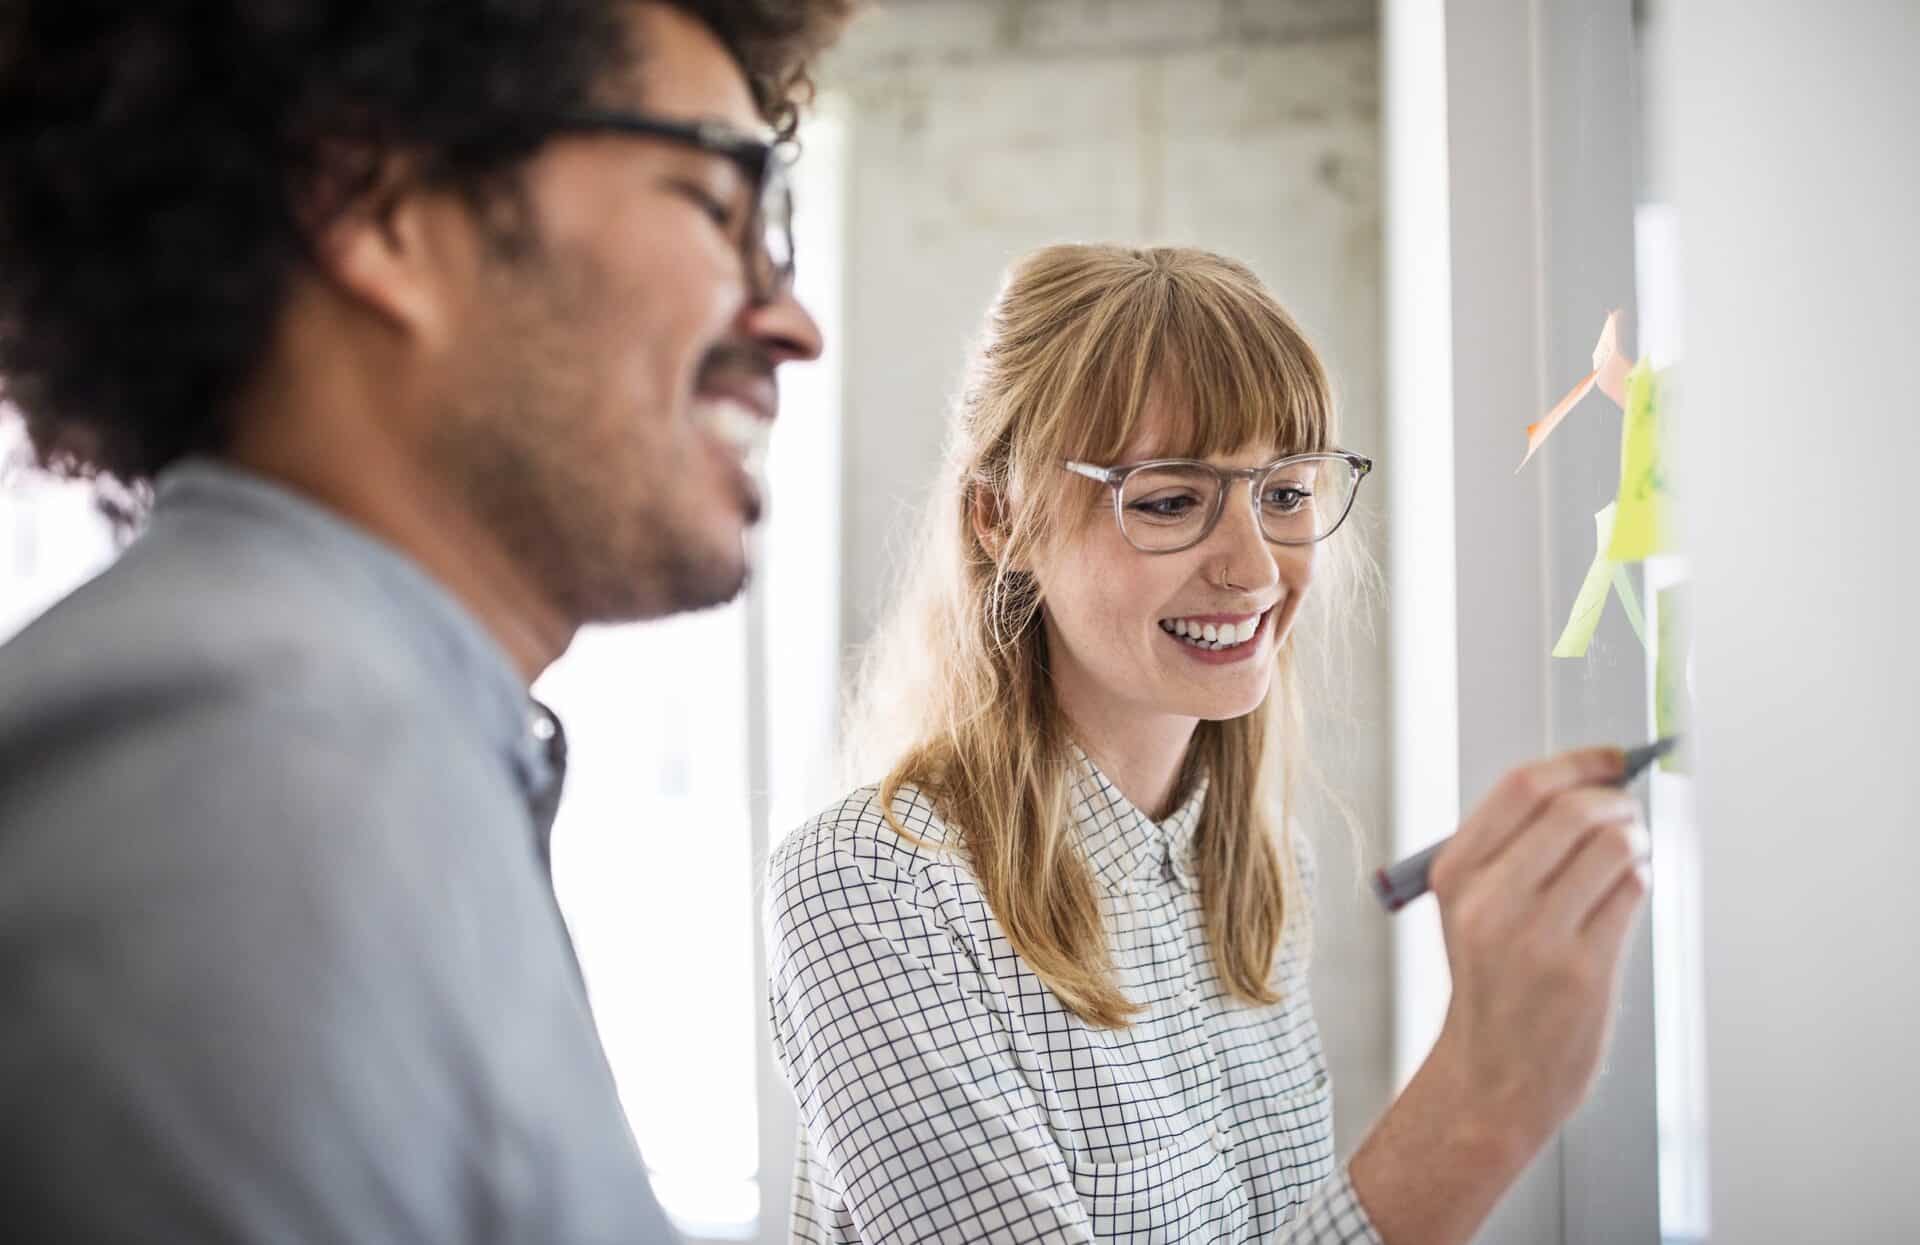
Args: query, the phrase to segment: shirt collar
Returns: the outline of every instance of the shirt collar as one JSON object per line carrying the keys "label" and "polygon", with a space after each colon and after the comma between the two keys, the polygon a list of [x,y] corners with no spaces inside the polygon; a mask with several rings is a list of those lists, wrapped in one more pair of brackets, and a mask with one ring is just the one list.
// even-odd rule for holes
{"label": "shirt collar", "polygon": [[245,522],[251,532],[276,533],[305,545],[344,582],[376,595],[392,613],[395,641],[411,648],[434,674],[436,684],[460,718],[482,732],[489,746],[504,757],[529,799],[550,789],[561,775],[550,749],[557,732],[556,720],[532,699],[523,680],[503,649],[453,595],[405,555],[328,508],[258,474],[210,459],[195,457],[168,468],[156,480],[154,515],[156,523],[177,515]]}
{"label": "shirt collar", "polygon": [[1187,889],[1195,885],[1194,839],[1209,786],[1204,774],[1184,800],[1168,817],[1157,823],[1128,801],[1081,749],[1075,748],[1076,775],[1070,794],[1070,810],[1086,860],[1096,879],[1112,893],[1129,891],[1137,884],[1165,878]]}

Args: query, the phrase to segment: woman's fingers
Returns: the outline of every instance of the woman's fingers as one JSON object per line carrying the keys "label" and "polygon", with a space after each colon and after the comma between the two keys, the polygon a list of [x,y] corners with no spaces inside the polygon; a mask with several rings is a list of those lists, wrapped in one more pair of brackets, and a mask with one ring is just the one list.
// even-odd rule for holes
{"label": "woman's fingers", "polygon": [[1628,930],[1638,913],[1649,889],[1649,875],[1645,864],[1640,864],[1615,880],[1612,888],[1592,910],[1581,932],[1591,945],[1610,954],[1610,963],[1618,958]]}
{"label": "woman's fingers", "polygon": [[1435,861],[1433,877],[1435,890],[1444,893],[1452,880],[1474,872],[1498,855],[1520,832],[1538,818],[1549,803],[1566,790],[1612,782],[1623,772],[1624,755],[1618,748],[1576,749],[1508,772],[1465,820],[1453,840]]}
{"label": "woman's fingers", "polygon": [[[1501,885],[1527,903],[1573,862],[1596,837],[1616,837],[1623,826],[1638,823],[1640,813],[1637,801],[1621,789],[1610,787],[1581,787],[1568,790],[1553,798],[1533,824],[1514,836],[1489,867],[1499,875]],[[1574,915],[1573,924],[1584,917],[1585,909]]]}
{"label": "woman's fingers", "polygon": [[1579,1105],[1605,1049],[1622,948],[1647,886],[1637,859],[1645,847],[1638,806],[1617,784],[1624,756],[1615,749],[1587,749],[1562,755],[1510,773],[1475,811],[1434,865],[1433,875],[1453,978],[1453,995],[1436,1059],[1444,1050],[1455,1065],[1449,1072],[1543,1137]]}
{"label": "woman's fingers", "polygon": [[1554,927],[1571,933],[1584,927],[1624,878],[1642,866],[1649,841],[1634,809],[1629,808],[1623,816],[1591,825],[1584,831],[1564,864],[1544,884],[1540,915]]}

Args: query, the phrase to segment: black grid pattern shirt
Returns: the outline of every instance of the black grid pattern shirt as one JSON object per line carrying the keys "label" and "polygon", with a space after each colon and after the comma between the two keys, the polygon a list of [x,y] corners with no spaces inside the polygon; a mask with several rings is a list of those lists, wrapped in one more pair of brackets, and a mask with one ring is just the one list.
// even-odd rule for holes
{"label": "black grid pattern shirt", "polygon": [[796,1242],[1204,1242],[1379,1243],[1334,1152],[1328,1072],[1308,994],[1304,923],[1290,924],[1275,970],[1283,1002],[1251,1007],[1227,995],[1208,952],[1190,855],[1205,785],[1163,823],[1152,822],[1082,758],[1074,791],[1075,828],[1099,886],[1115,964],[1126,996],[1147,1008],[1126,1030],[1093,1028],[1066,1009],[1021,961],[990,911],[949,830],[912,787],[896,796],[895,815],[931,849],[903,839],[883,822],[874,788],[861,789],[793,833],[773,853],[768,881],[770,993],[775,1055],[796,1095],[802,1127],[792,1223]]}

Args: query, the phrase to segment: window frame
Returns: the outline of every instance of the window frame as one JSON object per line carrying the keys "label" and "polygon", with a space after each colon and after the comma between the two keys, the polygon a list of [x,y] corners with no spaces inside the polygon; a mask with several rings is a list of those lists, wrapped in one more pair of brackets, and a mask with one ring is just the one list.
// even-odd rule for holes
{"label": "window frame", "polygon": [[[1426,64],[1447,133],[1443,170],[1422,169],[1414,148],[1412,111],[1388,106],[1389,249],[1396,254],[1397,209],[1438,213],[1424,236],[1443,241],[1444,261],[1424,308],[1392,304],[1405,295],[1391,271],[1389,354],[1444,315],[1447,346],[1426,376],[1445,389],[1438,416],[1398,377],[1393,398],[1396,429],[1450,414],[1450,539],[1438,554],[1451,562],[1450,668],[1431,674],[1434,646],[1396,640],[1396,739],[1417,740],[1427,720],[1441,741],[1399,758],[1396,819],[1400,848],[1420,847],[1450,827],[1434,825],[1437,799],[1469,807],[1514,763],[1581,743],[1637,744],[1648,736],[1647,657],[1616,608],[1603,618],[1586,660],[1550,660],[1548,653],[1594,550],[1593,512],[1616,491],[1619,423],[1592,409],[1566,421],[1549,448],[1516,477],[1525,425],[1589,367],[1594,335],[1607,310],[1621,308],[1635,325],[1636,63],[1632,0],[1454,0],[1436,33],[1429,3],[1389,0],[1383,12],[1390,92],[1396,66]],[[1651,919],[1642,917],[1628,950],[1612,1045],[1590,1097],[1511,1189],[1477,1238],[1486,1245],[1660,1241]],[[1438,1027],[1431,973],[1445,959],[1431,905],[1398,933],[1401,1079],[1423,1058]],[[1395,544],[1395,583],[1407,585],[1421,549]],[[1425,184],[1395,186],[1396,176],[1425,177]],[[1445,205],[1421,208],[1421,192]],[[1401,610],[1402,628],[1419,621]],[[1395,489],[1395,511],[1409,491]]]}

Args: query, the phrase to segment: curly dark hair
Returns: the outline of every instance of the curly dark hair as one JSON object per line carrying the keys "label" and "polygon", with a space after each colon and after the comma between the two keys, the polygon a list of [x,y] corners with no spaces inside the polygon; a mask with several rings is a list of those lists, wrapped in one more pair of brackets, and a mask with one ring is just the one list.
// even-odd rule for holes
{"label": "curly dark hair", "polygon": [[[20,411],[41,463],[66,475],[107,475],[137,487],[177,458],[225,444],[232,396],[262,359],[293,271],[306,260],[316,201],[337,210],[369,189],[389,153],[409,154],[423,180],[467,193],[477,205],[512,188],[515,173],[547,136],[523,119],[578,105],[628,58],[624,0],[149,0],[0,0],[0,398]],[[711,29],[743,68],[762,114],[785,137],[811,90],[807,63],[836,35],[854,0],[667,0]]]}

